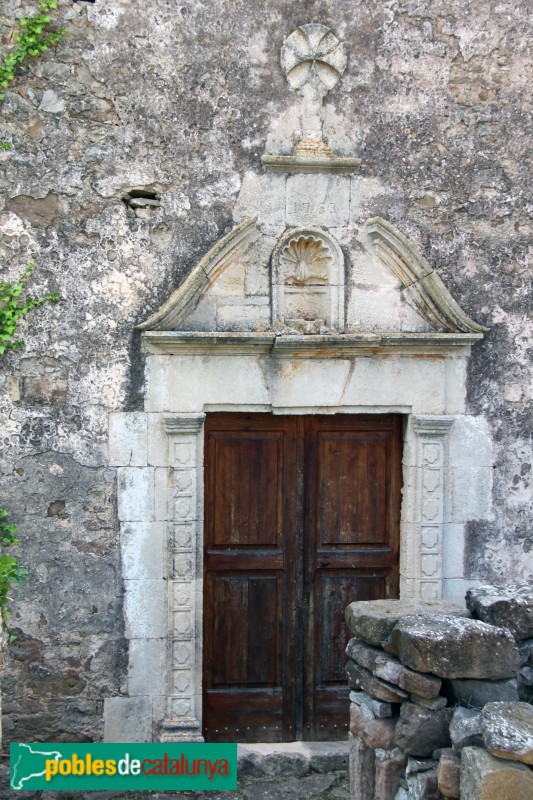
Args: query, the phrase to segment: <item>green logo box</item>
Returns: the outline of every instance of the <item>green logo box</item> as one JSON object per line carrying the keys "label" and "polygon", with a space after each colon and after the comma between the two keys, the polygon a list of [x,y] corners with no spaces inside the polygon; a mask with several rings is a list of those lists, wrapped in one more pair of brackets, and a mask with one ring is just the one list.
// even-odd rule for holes
{"label": "green logo box", "polygon": [[13,791],[49,790],[174,790],[233,790],[237,788],[237,744],[174,743],[162,744],[117,744],[16,743],[10,745],[10,786]]}

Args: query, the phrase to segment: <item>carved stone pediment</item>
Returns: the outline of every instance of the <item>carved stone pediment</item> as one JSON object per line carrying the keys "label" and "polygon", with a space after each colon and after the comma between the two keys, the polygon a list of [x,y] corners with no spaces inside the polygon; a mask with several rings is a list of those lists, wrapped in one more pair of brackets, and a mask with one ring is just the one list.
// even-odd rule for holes
{"label": "carved stone pediment", "polygon": [[469,318],[455,301],[433,268],[395,226],[376,215],[364,222],[369,191],[378,197],[388,190],[353,174],[356,158],[335,154],[327,141],[325,96],[341,79],[348,63],[344,45],[328,27],[314,23],[301,26],[286,38],[281,55],[281,67],[292,90],[297,94],[298,114],[292,118],[295,126],[288,134],[295,143],[291,154],[272,151],[262,160],[268,171],[262,176],[246,174],[235,209],[236,227],[214,244],[168,301],[137,328],[146,331],[234,334],[273,332],[276,337],[300,335],[322,338],[345,336],[396,341],[403,336],[411,347],[416,338],[441,333],[479,337],[487,330]]}
{"label": "carved stone pediment", "polygon": [[453,298],[436,272],[403,234],[390,223],[378,217],[373,217],[364,224],[373,242],[380,259],[399,277],[405,288],[403,292],[404,296],[435,329],[449,332],[482,333],[488,330],[468,317]]}
{"label": "carved stone pediment", "polygon": [[[278,335],[303,334],[326,336],[330,334],[404,334],[411,342],[413,335],[430,333],[481,334],[487,330],[468,317],[453,298],[436,272],[402,233],[386,220],[374,216],[365,223],[360,236],[355,236],[347,261],[337,238],[321,227],[288,228],[277,240],[259,229],[257,218],[245,219],[211,248],[171,297],[138,328],[143,331],[256,332],[271,331]],[[356,264],[363,265],[365,274],[361,277]]]}

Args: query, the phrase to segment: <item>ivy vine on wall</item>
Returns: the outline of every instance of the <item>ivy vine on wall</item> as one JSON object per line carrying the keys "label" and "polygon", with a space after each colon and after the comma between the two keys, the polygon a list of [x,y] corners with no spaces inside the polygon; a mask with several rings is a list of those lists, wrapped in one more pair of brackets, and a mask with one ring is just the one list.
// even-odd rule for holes
{"label": "ivy vine on wall", "polygon": [[38,0],[38,9],[36,14],[30,17],[22,17],[19,21],[19,30],[14,36],[15,46],[4,57],[0,65],[0,102],[5,98],[4,91],[14,79],[16,68],[29,58],[39,55],[53,46],[57,45],[66,28],[52,30],[50,26],[52,19],[50,12],[56,9],[58,0]]}
{"label": "ivy vine on wall", "polygon": [[[57,293],[49,293],[39,299],[29,296],[21,298],[26,282],[36,267],[35,262],[30,262],[16,284],[0,279],[0,359],[8,352],[24,347],[24,341],[15,338],[21,318],[31,311],[39,307],[45,303],[58,301],[62,297]],[[18,543],[17,528],[13,523],[8,523],[8,512],[0,507],[0,631],[9,638],[8,618],[9,614],[9,591],[12,586],[25,580],[28,574],[26,569],[20,566],[14,557],[5,552],[5,548]]]}

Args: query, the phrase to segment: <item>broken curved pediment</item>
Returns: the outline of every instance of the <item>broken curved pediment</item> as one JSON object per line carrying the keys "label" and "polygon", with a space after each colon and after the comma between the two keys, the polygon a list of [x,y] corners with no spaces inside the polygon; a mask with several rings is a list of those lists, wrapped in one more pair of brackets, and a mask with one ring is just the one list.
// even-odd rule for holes
{"label": "broken curved pediment", "polygon": [[202,296],[210,285],[231,265],[237,261],[246,252],[250,245],[259,235],[256,225],[257,218],[247,218],[218,241],[206,254],[166,302],[144,322],[136,326],[138,330],[174,330],[196,307]]}
{"label": "broken curved pediment", "polygon": [[436,272],[404,235],[393,225],[379,216],[366,220],[365,227],[373,242],[377,255],[401,281],[405,288],[403,293],[407,301],[417,309],[433,328],[447,332],[482,333],[488,330],[468,317],[453,298]]}
{"label": "broken curved pediment", "polygon": [[278,334],[335,334],[369,332],[387,333],[401,331],[406,333],[429,332],[481,334],[488,330],[467,316],[453,298],[436,272],[404,235],[390,223],[377,216],[366,221],[362,238],[353,234],[358,260],[366,266],[366,283],[356,275],[355,252],[351,253],[347,271],[343,251],[332,233],[320,227],[289,228],[277,239],[258,230],[256,217],[245,219],[211,248],[164,305],[137,328],[144,331],[274,331]]}

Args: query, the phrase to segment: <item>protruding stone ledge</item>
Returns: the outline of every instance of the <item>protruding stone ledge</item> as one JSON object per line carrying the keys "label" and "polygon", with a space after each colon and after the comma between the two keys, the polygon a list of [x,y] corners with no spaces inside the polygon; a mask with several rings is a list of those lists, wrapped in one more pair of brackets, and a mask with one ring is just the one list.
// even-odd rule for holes
{"label": "protruding stone ledge", "polygon": [[267,171],[278,173],[321,173],[352,174],[360,168],[361,164],[361,160],[353,157],[342,157],[338,156],[328,157],[310,157],[291,155],[265,154],[260,158]]}
{"label": "protruding stone ledge", "polygon": [[276,334],[272,332],[243,332],[147,331],[142,334],[143,348],[146,353],[172,355],[211,355],[215,356],[272,354],[275,358],[349,358],[362,355],[377,354],[406,355],[449,355],[460,349],[469,347],[483,337],[479,334],[437,333],[405,333],[399,332],[326,335],[306,335]]}

